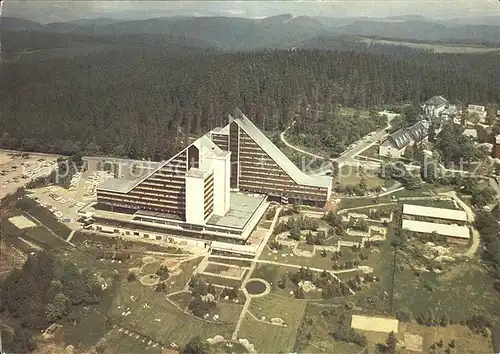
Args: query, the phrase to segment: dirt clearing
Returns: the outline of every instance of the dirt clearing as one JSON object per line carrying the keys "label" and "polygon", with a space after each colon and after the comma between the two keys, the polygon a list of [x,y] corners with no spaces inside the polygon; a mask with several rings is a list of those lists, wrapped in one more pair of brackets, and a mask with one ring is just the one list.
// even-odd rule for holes
{"label": "dirt clearing", "polygon": [[351,327],[355,329],[378,332],[389,333],[391,332],[398,333],[398,329],[399,321],[395,319],[384,318],[380,317],[375,317],[356,315],[352,315]]}

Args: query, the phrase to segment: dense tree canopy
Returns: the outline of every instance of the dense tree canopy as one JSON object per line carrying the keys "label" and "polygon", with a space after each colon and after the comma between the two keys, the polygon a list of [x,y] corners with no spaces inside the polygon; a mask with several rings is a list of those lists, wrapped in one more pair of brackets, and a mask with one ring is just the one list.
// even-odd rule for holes
{"label": "dense tree canopy", "polygon": [[435,146],[439,151],[445,164],[451,164],[469,163],[476,160],[485,154],[475,147],[473,142],[467,137],[462,134],[464,129],[463,127],[457,124],[448,123],[443,125],[443,128],[439,134]]}
{"label": "dense tree canopy", "polygon": [[101,288],[93,274],[87,270],[80,270],[72,263],[63,261],[49,253],[41,252],[29,257],[21,270],[13,270],[1,285],[2,291],[2,301],[0,309],[8,311],[10,315],[18,319],[23,327],[43,329],[49,324],[64,317],[69,313],[71,306],[95,304],[100,301]]}
{"label": "dense tree canopy", "polygon": [[387,117],[384,115],[379,115],[374,112],[369,116],[361,117],[358,111],[351,114],[342,114],[338,111],[327,105],[324,112],[315,111],[302,107],[301,112],[297,115],[296,122],[292,127],[290,134],[298,141],[300,145],[316,149],[324,149],[330,152],[331,156],[337,156],[346,149],[348,145],[369,133],[387,126]]}
{"label": "dense tree canopy", "polygon": [[[438,93],[452,100],[483,102],[499,100],[500,91],[492,75],[497,57],[490,55],[423,55],[414,59],[402,59],[364,53],[312,50],[224,53],[202,48],[198,49],[169,42],[169,38],[116,36],[106,39],[106,46],[102,46],[103,39],[84,41],[86,45],[95,43],[97,47],[83,51],[57,49],[57,55],[49,51],[40,58],[28,53],[2,63],[0,70],[3,84],[0,89],[0,100],[3,104],[0,122],[0,147],[55,152],[70,154],[79,151],[88,154],[110,154],[122,156],[164,158],[186,141],[186,135],[198,135],[210,128],[225,124],[226,114],[238,106],[263,130],[281,130],[291,122],[303,106],[326,111],[339,105],[360,108],[371,107],[387,103],[420,102]],[[326,142],[337,145],[336,136],[323,136]],[[309,129],[300,122],[297,128]]]}

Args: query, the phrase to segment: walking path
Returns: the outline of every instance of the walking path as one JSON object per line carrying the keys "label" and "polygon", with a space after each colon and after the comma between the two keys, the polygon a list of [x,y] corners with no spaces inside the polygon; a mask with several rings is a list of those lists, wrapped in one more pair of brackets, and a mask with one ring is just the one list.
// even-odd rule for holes
{"label": "walking path", "polygon": [[65,240],[68,242],[70,242],[73,236],[77,230],[72,230],[67,239]]}
{"label": "walking path", "polygon": [[295,124],[295,121],[293,121],[282,133],[281,131],[280,137],[281,141],[288,147],[296,151],[310,156],[316,158],[321,159],[325,159],[324,157],[311,153],[302,149],[296,147],[287,142],[284,136],[285,136],[286,132]]}
{"label": "walking path", "polygon": [[475,215],[472,209],[464,202],[458,197],[455,191],[444,194],[450,196],[459,204],[462,209],[466,212],[468,221],[470,223],[470,227],[472,235],[472,241],[471,245],[468,250],[461,254],[460,255],[471,258],[477,251],[479,247],[480,243],[480,237],[479,232],[475,229],[474,225],[475,219]]}
{"label": "walking path", "polygon": [[242,282],[241,289],[245,296],[246,300],[235,327],[235,329],[232,335],[232,340],[237,340],[240,327],[247,312],[251,301],[251,297],[248,293],[245,287],[247,283],[255,269],[260,256],[269,239],[271,236],[280,214],[282,208],[280,205],[276,210],[271,226],[268,231],[264,238],[258,247],[255,255],[252,261],[252,264],[250,268]]}

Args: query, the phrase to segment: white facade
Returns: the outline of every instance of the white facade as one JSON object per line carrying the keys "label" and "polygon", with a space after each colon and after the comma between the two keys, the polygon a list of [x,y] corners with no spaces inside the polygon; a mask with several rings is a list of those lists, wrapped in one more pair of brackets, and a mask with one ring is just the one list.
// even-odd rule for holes
{"label": "white facade", "polygon": [[228,152],[223,155],[211,156],[206,158],[210,161],[214,171],[214,215],[225,215],[229,211],[230,203],[230,179],[231,169],[230,152]]}
{"label": "white facade", "polygon": [[395,147],[390,144],[383,144],[379,146],[379,155],[382,156],[394,158],[401,158],[405,151],[406,147],[403,148],[399,150]]}
{"label": "white facade", "polygon": [[477,114],[479,117],[482,122],[486,117],[487,113],[487,112],[484,106],[474,105],[469,105],[467,111],[469,115],[473,114]]}
{"label": "white facade", "polygon": [[185,201],[186,203],[186,221],[187,223],[203,225],[205,223],[204,216],[204,189],[205,173],[193,173],[198,171],[192,171],[192,168],[185,177],[186,187]]}
{"label": "white facade", "polygon": [[425,114],[426,114],[433,117],[437,117],[446,109],[446,105],[444,104],[443,104],[435,106],[436,105],[424,105],[423,109]]}

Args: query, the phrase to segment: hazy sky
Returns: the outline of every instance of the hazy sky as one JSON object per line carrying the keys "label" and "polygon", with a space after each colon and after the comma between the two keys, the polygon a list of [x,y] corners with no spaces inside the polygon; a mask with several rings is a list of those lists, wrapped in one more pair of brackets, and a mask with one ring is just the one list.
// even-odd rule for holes
{"label": "hazy sky", "polygon": [[4,0],[3,16],[23,18],[40,22],[67,21],[83,18],[105,17],[129,19],[134,18],[146,18],[159,17],[178,14],[180,10],[189,12],[189,14],[252,17],[262,17],[279,14],[288,13],[295,15],[326,16],[333,17],[365,16],[380,17],[408,14],[414,14],[436,19],[498,15],[500,24],[500,1],[494,0],[378,0],[296,1],[157,1],[74,1],[62,0],[56,1],[28,0]]}

